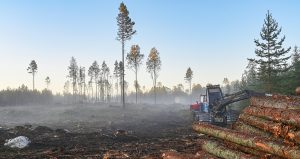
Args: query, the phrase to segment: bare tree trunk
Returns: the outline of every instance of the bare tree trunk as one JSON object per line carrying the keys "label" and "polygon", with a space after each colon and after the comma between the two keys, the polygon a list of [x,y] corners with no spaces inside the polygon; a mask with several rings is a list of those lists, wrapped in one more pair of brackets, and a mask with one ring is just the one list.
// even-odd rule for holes
{"label": "bare tree trunk", "polygon": [[107,72],[106,79],[107,77],[106,88],[106,98],[108,99],[106,99],[108,103],[109,101],[109,76],[107,75],[109,75]]}
{"label": "bare tree trunk", "polygon": [[154,90],[155,92],[155,104],[157,104],[157,98],[156,85],[156,78],[155,80]]}
{"label": "bare tree trunk", "polygon": [[156,70],[155,69],[156,69],[154,65],[154,74],[153,73],[154,81],[154,88],[155,102],[155,106],[157,102],[156,99],[157,101],[156,96]]}
{"label": "bare tree trunk", "polygon": [[95,101],[97,101],[98,91],[98,84],[96,79],[95,81]]}
{"label": "bare tree trunk", "polygon": [[125,107],[125,81],[124,83],[125,79],[124,76],[125,76],[124,61],[124,48],[125,42],[126,41],[122,40],[122,105],[124,109]]}
{"label": "bare tree trunk", "polygon": [[93,93],[94,95],[93,89],[93,85],[91,88],[91,100],[93,100],[93,95],[94,97]]}
{"label": "bare tree trunk", "polygon": [[137,97],[138,87],[137,74],[137,68],[135,74],[136,74],[136,78],[135,83],[136,81],[135,85],[136,89],[136,105],[137,103]]}
{"label": "bare tree trunk", "polygon": [[122,75],[121,74],[120,83],[118,84],[120,87],[120,91],[121,89],[120,96],[120,103],[122,103],[123,99],[123,91],[122,87],[123,83],[122,85],[123,82],[122,79]]}
{"label": "bare tree trunk", "polygon": [[33,92],[35,88],[35,83],[34,82],[35,78],[35,74],[33,70],[32,72],[33,78]]}
{"label": "bare tree trunk", "polygon": [[191,87],[191,79],[190,82],[190,94],[192,94]]}
{"label": "bare tree trunk", "polygon": [[75,88],[75,83],[74,80],[72,85],[73,87],[73,99],[74,101],[72,102],[76,103],[76,99]]}
{"label": "bare tree trunk", "polygon": [[84,80],[84,100],[86,100],[86,84]]}
{"label": "bare tree trunk", "polygon": [[116,101],[118,101],[118,97],[119,93],[118,95],[119,91],[119,81],[117,76],[117,85],[116,89],[117,89],[116,97]]}

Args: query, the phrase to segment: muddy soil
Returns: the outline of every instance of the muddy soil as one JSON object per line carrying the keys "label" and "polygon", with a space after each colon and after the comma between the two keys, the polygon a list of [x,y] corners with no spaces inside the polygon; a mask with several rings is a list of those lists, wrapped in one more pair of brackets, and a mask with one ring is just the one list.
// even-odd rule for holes
{"label": "muddy soil", "polygon": [[[161,158],[161,154],[165,151],[175,151],[194,154],[198,151],[197,140],[202,137],[192,131],[191,124],[191,118],[187,105],[173,105],[162,105],[158,106],[150,105],[131,105],[124,110],[115,105],[87,106],[83,108],[79,106],[70,107],[62,112],[66,116],[58,118],[62,121],[59,121],[54,118],[44,117],[48,120],[33,121],[31,116],[29,123],[27,119],[31,111],[27,109],[13,108],[5,108],[6,114],[0,113],[2,119],[0,125],[0,158]],[[31,141],[28,147],[21,149],[14,149],[4,146],[5,140],[13,138],[21,135],[28,137]],[[52,116],[57,117],[59,113],[54,107],[48,113]],[[18,115],[18,120],[9,116],[11,112]],[[42,116],[43,111],[37,111],[35,116]],[[22,117],[24,110],[28,111]],[[9,122],[10,118],[15,121]],[[43,108],[37,107],[38,110]]]}

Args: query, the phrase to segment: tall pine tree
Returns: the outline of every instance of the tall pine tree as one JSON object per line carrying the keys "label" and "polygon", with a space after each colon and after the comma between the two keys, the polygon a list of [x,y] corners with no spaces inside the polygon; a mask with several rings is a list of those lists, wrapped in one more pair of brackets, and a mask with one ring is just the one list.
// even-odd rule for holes
{"label": "tall pine tree", "polygon": [[274,18],[273,20],[272,14],[268,12],[264,21],[263,27],[260,33],[261,41],[257,39],[254,40],[256,47],[255,53],[258,59],[248,59],[258,64],[258,73],[259,79],[263,84],[263,88],[265,91],[272,92],[278,91],[278,89],[280,86],[279,80],[279,75],[287,70],[287,60],[291,57],[287,55],[291,48],[290,47],[286,49],[282,46],[286,36],[279,38],[282,29],[278,27],[278,24]]}
{"label": "tall pine tree", "polygon": [[129,16],[129,12],[127,9],[126,5],[122,2],[120,5],[119,9],[119,13],[117,17],[117,23],[118,27],[117,40],[121,42],[122,46],[122,85],[122,90],[121,88],[122,94],[122,104],[124,109],[125,107],[125,93],[124,88],[125,90],[124,74],[125,76],[124,69],[124,51],[125,43],[126,41],[131,39],[132,35],[134,35],[136,32],[137,31],[133,29],[135,22],[131,20],[131,19]]}
{"label": "tall pine tree", "polygon": [[68,77],[71,79],[72,83],[73,92],[74,102],[76,102],[76,96],[77,88],[76,88],[78,77],[78,66],[75,58],[73,57],[71,57],[70,64],[68,67],[69,73]]}
{"label": "tall pine tree", "polygon": [[184,79],[189,83],[189,93],[191,94],[192,91],[190,90],[192,90],[191,87],[192,80],[193,76],[193,72],[190,67],[189,67],[186,72]]}
{"label": "tall pine tree", "polygon": [[155,100],[155,105],[156,103],[157,96],[156,91],[156,87],[157,79],[159,74],[157,73],[160,71],[161,67],[161,62],[160,58],[159,53],[155,47],[154,46],[151,50],[147,60],[146,65],[147,72],[149,72],[153,81],[154,94]]}
{"label": "tall pine tree", "polygon": [[30,63],[28,68],[27,69],[28,73],[31,73],[33,77],[33,92],[35,89],[35,75],[37,71],[38,67],[37,68],[37,64],[35,60],[32,60],[31,63]]}

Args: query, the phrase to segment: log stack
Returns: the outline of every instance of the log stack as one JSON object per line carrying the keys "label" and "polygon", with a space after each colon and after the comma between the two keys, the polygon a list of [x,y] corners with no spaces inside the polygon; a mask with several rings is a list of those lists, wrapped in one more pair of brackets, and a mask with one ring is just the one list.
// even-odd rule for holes
{"label": "log stack", "polygon": [[206,138],[200,139],[199,144],[201,151],[209,154],[217,158],[234,159],[255,159],[268,158],[275,159],[279,158],[296,159],[300,159],[300,97],[295,97],[276,95],[268,97],[252,97],[250,100],[250,106],[246,107],[239,116],[239,119],[229,128],[220,127],[201,122],[193,124],[193,128],[197,133],[205,134]]}

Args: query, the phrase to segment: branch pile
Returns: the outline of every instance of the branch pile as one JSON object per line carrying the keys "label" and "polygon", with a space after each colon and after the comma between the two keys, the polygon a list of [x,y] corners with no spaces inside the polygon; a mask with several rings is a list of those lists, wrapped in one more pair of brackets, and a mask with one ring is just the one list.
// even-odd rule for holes
{"label": "branch pile", "polygon": [[206,123],[199,122],[193,124],[193,128],[197,133],[205,134],[207,138],[199,140],[199,146],[202,152],[207,153],[217,158],[234,159],[232,158],[241,159],[265,159],[272,158],[279,159],[283,158],[292,159],[300,159],[300,98],[286,96],[274,95],[270,97],[252,97],[250,100],[250,106],[246,107],[240,115],[238,120],[233,124],[231,129],[216,126]]}

